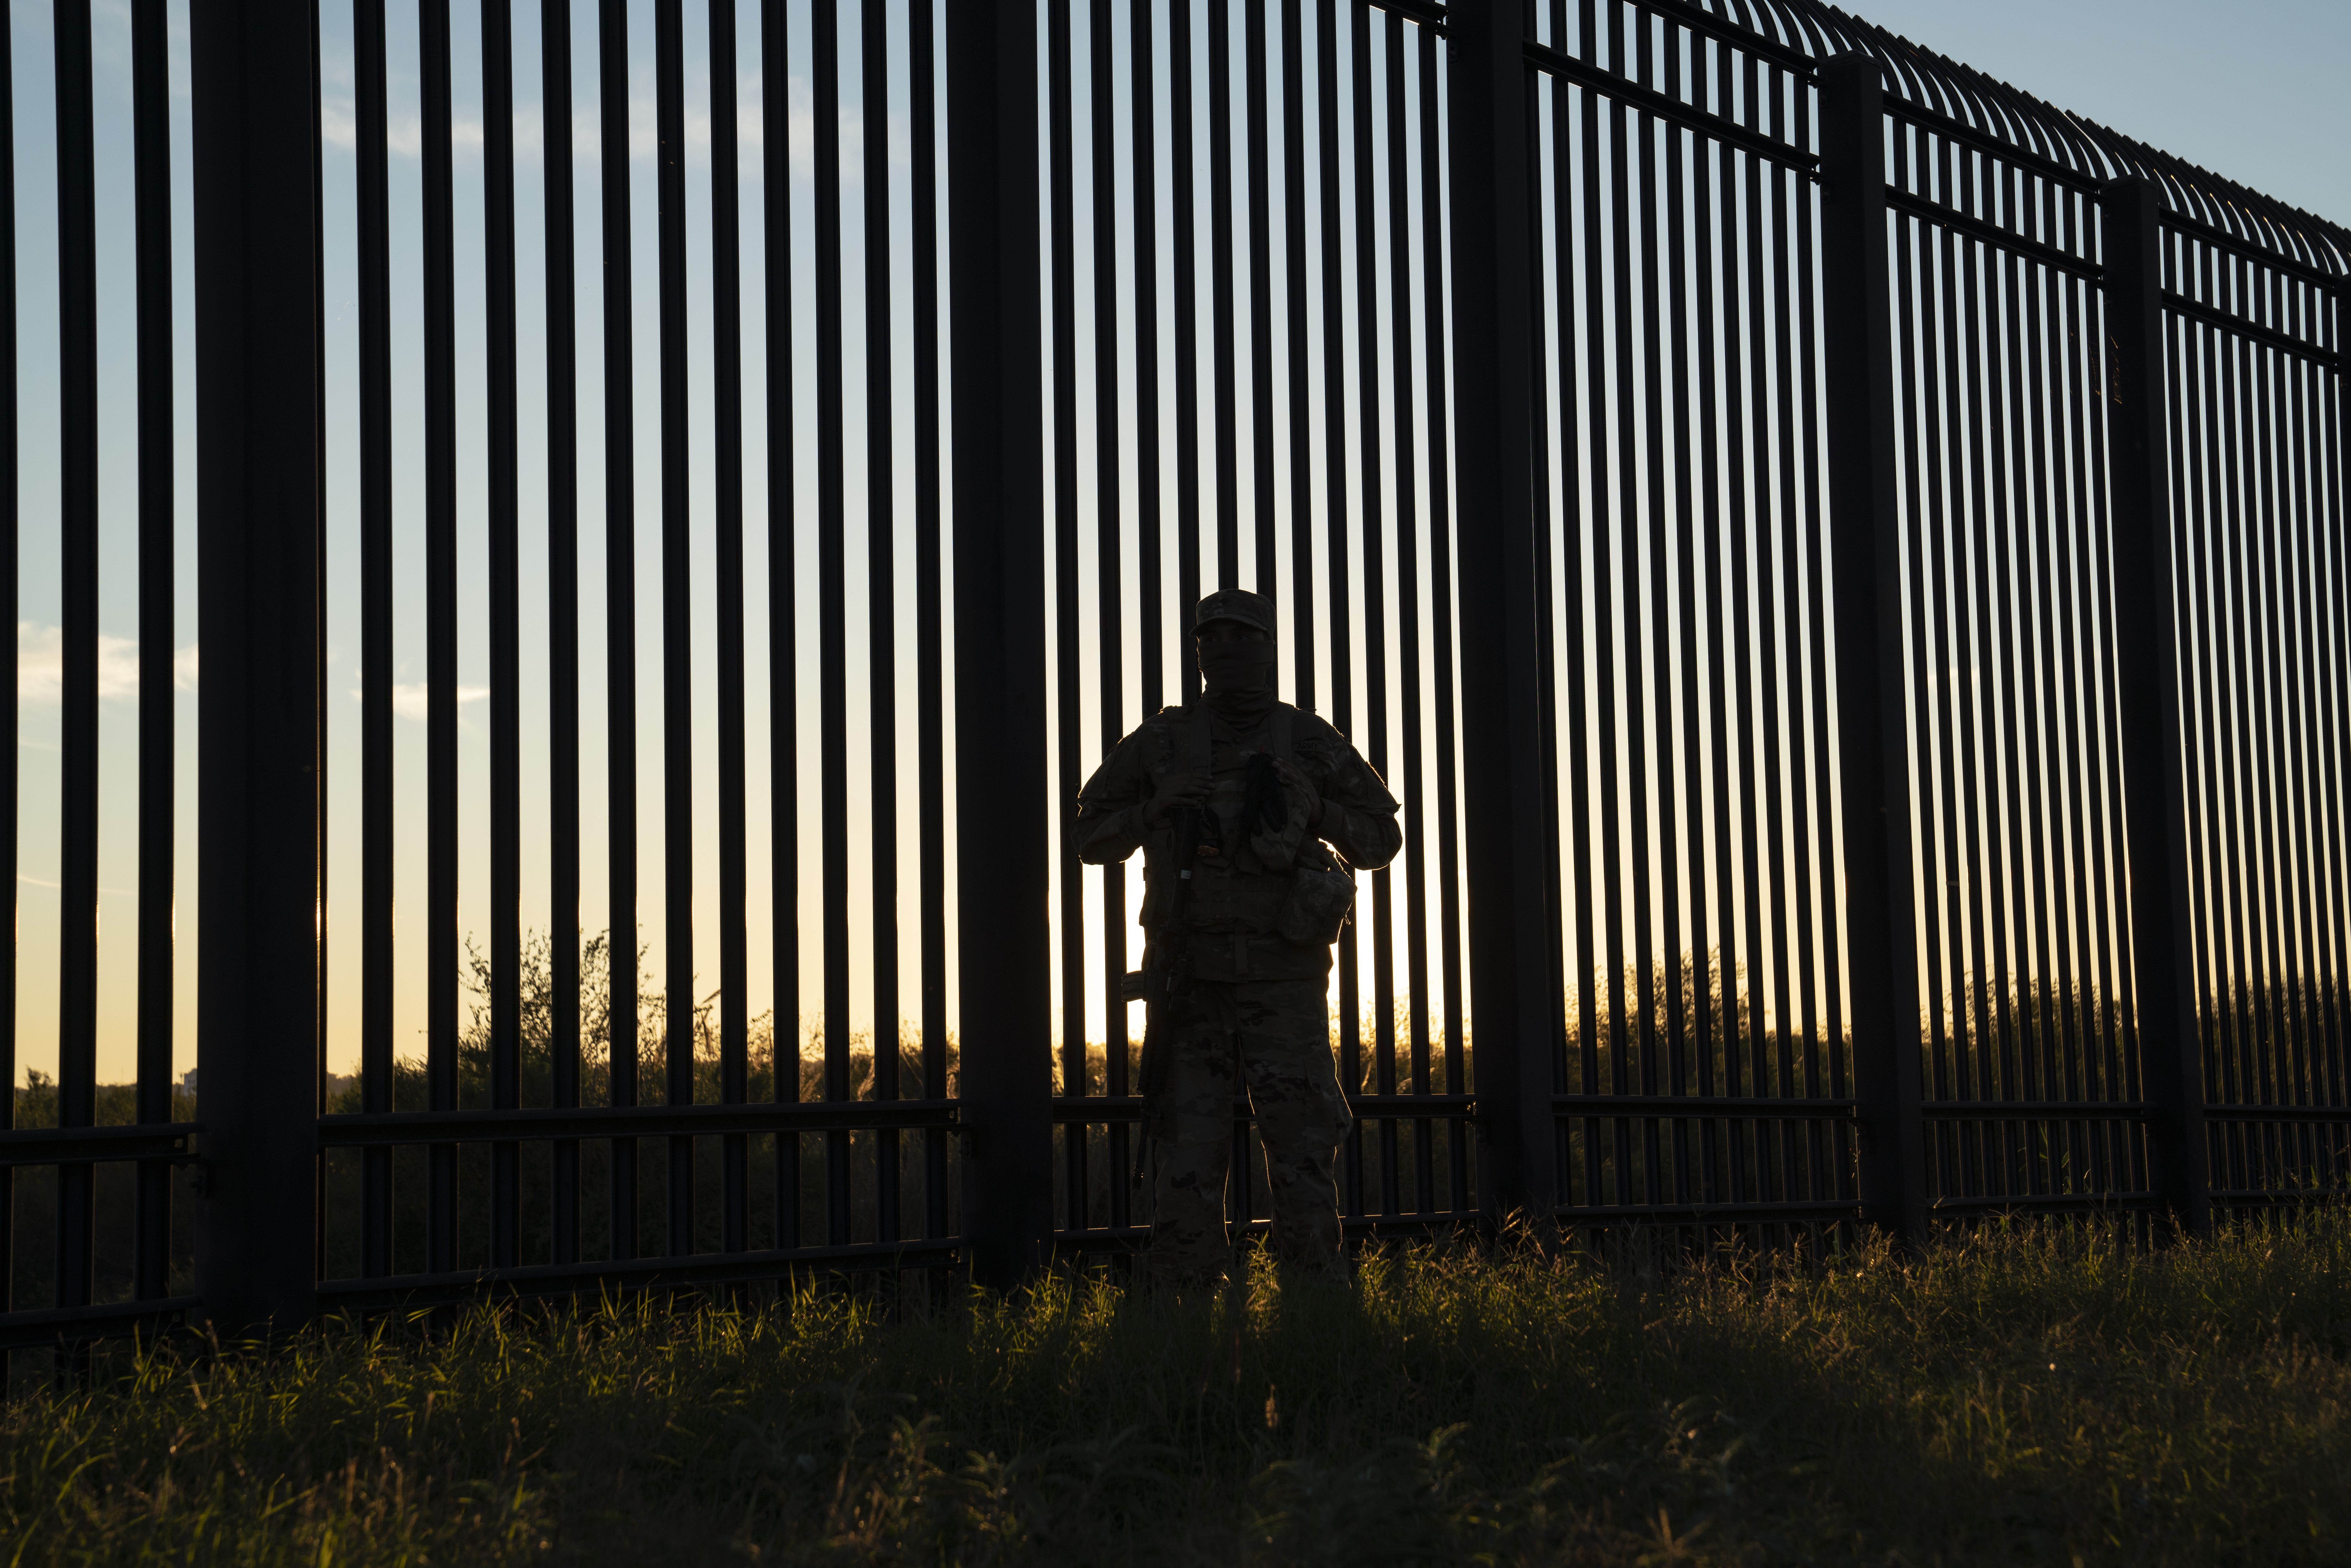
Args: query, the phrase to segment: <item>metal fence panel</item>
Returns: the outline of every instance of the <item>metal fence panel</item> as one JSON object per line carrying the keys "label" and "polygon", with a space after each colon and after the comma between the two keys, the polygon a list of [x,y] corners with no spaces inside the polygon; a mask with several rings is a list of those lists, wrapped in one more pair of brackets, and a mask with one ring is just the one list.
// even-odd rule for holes
{"label": "metal fence panel", "polygon": [[[1196,6],[1185,0],[1046,5],[1042,138],[1047,151],[1055,794],[1062,821],[1055,880],[1059,1071],[1056,1242],[1077,1250],[1130,1247],[1146,1232],[1135,1169],[1134,1030],[1120,991],[1136,946],[1139,866],[1083,874],[1066,823],[1083,778],[1117,740],[1154,711],[1196,693],[1189,619],[1196,599],[1217,586],[1251,587],[1279,605],[1281,695],[1330,719],[1405,799],[1405,847],[1396,865],[1363,874],[1356,918],[1339,943],[1332,995],[1333,1045],[1359,1122],[1340,1155],[1342,1208],[1356,1231],[1452,1218],[1473,1209],[1461,916],[1444,235],[1445,98],[1435,8],[1381,9],[1345,0]],[[1249,1106],[1236,1103],[1229,1202],[1235,1221],[1263,1220]]]}
{"label": "metal fence panel", "polygon": [[[12,872],[56,850],[56,1072],[11,1093],[0,1128],[0,1344],[78,1343],[203,1310],[230,1330],[345,1307],[961,1264],[985,1282],[1139,1243],[1131,868],[1082,872],[1065,822],[1088,768],[1144,716],[1196,691],[1188,615],[1204,588],[1253,586],[1280,605],[1282,694],[1345,731],[1404,799],[1404,852],[1364,879],[1331,985],[1332,1043],[1358,1118],[1339,1167],[1351,1232],[1414,1235],[1524,1207],[1589,1238],[1635,1224],[1777,1241],[2012,1210],[2171,1218],[2339,1194],[2351,1172],[2345,852],[2344,300],[2351,237],[1805,0],[769,0],[514,8],[510,0],[197,6],[190,17],[193,231],[174,236],[168,0],[131,6],[127,180],[110,162],[99,16],[73,0],[57,9],[41,114],[0,57],[0,587],[24,606],[19,546],[56,563],[55,672],[9,653],[9,712],[55,688],[57,794],[6,775]],[[99,931],[110,838],[105,453],[135,451],[136,917],[121,975]],[[179,829],[180,534],[193,520],[204,648],[196,843]],[[202,1105],[172,1082],[176,868],[197,858]],[[198,465],[175,449],[174,239],[193,239]],[[1247,1104],[1235,1105],[1232,1218],[1262,1225]],[[16,1073],[24,960],[0,949],[1,1059]],[[19,203],[19,145],[55,161],[54,207]],[[121,301],[103,239],[125,201],[136,234]],[[54,218],[55,263],[19,276],[18,238]],[[118,1017],[134,1083],[101,1084]],[[55,287],[55,348],[18,324]]]}

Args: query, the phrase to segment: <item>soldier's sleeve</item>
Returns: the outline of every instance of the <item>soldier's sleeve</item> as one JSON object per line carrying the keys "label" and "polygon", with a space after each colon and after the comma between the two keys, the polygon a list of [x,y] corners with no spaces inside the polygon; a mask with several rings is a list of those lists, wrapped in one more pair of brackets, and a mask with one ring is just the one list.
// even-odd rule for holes
{"label": "soldier's sleeve", "polygon": [[1112,864],[1123,861],[1144,845],[1147,835],[1140,820],[1155,788],[1149,770],[1144,728],[1139,728],[1121,741],[1103,760],[1081,790],[1072,829],[1080,859],[1087,864]]}
{"label": "soldier's sleeve", "polygon": [[1336,730],[1318,719],[1308,726],[1298,745],[1301,758],[1314,778],[1323,801],[1323,814],[1315,834],[1336,848],[1357,869],[1371,870],[1388,864],[1402,846],[1398,803],[1375,771]]}

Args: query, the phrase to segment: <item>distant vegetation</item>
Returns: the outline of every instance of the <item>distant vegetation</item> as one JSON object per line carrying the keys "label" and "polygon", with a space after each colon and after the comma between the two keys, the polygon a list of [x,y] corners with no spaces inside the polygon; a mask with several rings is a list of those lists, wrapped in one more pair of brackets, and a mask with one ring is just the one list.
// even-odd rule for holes
{"label": "distant vegetation", "polygon": [[[1606,1091],[1819,1094],[1853,1093],[1845,1025],[1757,1009],[1756,983],[1744,965],[1728,974],[1719,951],[1653,967],[1645,987],[1635,966],[1569,990],[1561,1039],[1567,1087]],[[1969,1019],[1974,1030],[1959,1045],[1931,1044],[1925,1071],[1929,1095],[1991,1097],[1998,1072],[2020,1072],[2040,1096],[2136,1097],[2126,1009],[2097,988],[2011,977],[2006,986],[1968,980],[1944,1001],[1943,1035]],[[1821,1125],[1739,1143],[1717,1124],[1714,1176],[1724,1197],[1735,1167],[1749,1196],[1835,1197],[1851,1192],[1852,1145]],[[1614,1123],[1567,1123],[1562,1178],[1575,1202],[1691,1201],[1696,1176],[1676,1176],[1640,1123],[1620,1158]],[[2128,1147],[2102,1164],[2043,1131],[2014,1148],[1964,1149],[1948,1129],[1936,1134],[1937,1179],[1963,1180],[1963,1166],[2065,1191],[2137,1185]],[[1388,1019],[1358,1009],[1355,1089],[1377,1090],[1381,1039],[1393,1042],[1396,1090],[1446,1091],[1444,1010],[1398,995]],[[54,1171],[32,1166],[15,1174],[11,1303],[22,1309],[53,1301]],[[530,936],[518,965],[520,1103],[552,1103],[553,975],[548,938]],[[580,997],[582,1104],[610,1103],[611,944],[601,933],[583,942]],[[2231,1181],[2311,1186],[2341,1180],[2341,1153],[2230,1131]],[[125,1300],[131,1284],[131,1169],[115,1165],[98,1168],[97,1300]],[[458,1105],[489,1107],[489,959],[469,946],[464,977],[471,1006],[456,1051]],[[326,1276],[360,1273],[360,1156],[340,1150],[327,1159]],[[1361,1172],[1367,1210],[1376,1211],[1392,1134],[1399,1209],[1419,1207],[1416,1123],[1364,1127],[1363,1152],[1342,1169]],[[545,1143],[523,1145],[518,1209],[522,1261],[551,1259],[552,1154]],[[394,1271],[424,1269],[424,1149],[394,1154]],[[490,1148],[469,1144],[460,1148],[459,1263],[468,1269],[488,1262]],[[1105,1223],[1112,1186],[1131,1180],[1099,1124],[1089,1131],[1084,1212],[1070,1216],[1068,1162],[1056,1148],[1057,1223]],[[580,1257],[610,1256],[610,1141],[580,1142]],[[2223,1017],[2303,1020],[2333,1016],[2337,999],[2322,987],[2294,985],[2238,987]],[[668,1250],[667,1141],[638,1142],[638,1254]],[[778,1247],[776,1138],[747,1137],[749,1246]],[[639,956],[639,1103],[665,1103],[661,990]],[[865,1242],[880,1236],[876,1179],[883,1139],[849,1134],[850,1238]],[[799,1239],[827,1241],[826,1138],[798,1140]],[[722,1246],[720,1144],[699,1139],[695,1166],[695,1251]],[[927,1140],[914,1133],[895,1140],[902,1184],[898,1235],[921,1237]],[[694,1100],[721,1099],[715,992],[695,1009]],[[825,1097],[820,1027],[799,1019],[785,1061],[803,1100]],[[775,1098],[777,1020],[768,1012],[748,1021],[747,1100]],[[174,1177],[173,1291],[192,1291],[195,1204],[191,1173]],[[1452,1124],[1430,1123],[1433,1208],[1475,1201],[1450,1182]],[[423,1056],[410,1052],[394,1064],[393,1108],[419,1112],[430,1104]],[[18,1126],[55,1124],[55,1084],[37,1071],[16,1095]],[[903,1020],[898,1032],[900,1094],[925,1092],[920,1029]],[[849,1040],[850,1091],[870,1096],[875,1066],[870,1030]],[[99,1124],[132,1120],[131,1086],[98,1089]],[[1104,1044],[1086,1044],[1088,1091],[1104,1092],[1109,1079]],[[951,1231],[956,1221],[958,1143],[944,1139]],[[360,1110],[357,1079],[338,1079],[329,1110]],[[1416,1013],[1431,1070],[1424,1082],[1412,1072]],[[174,1117],[200,1120],[195,1096],[177,1091]],[[1686,1142],[1662,1146],[1696,1172],[1699,1155]],[[956,1091],[956,1048],[951,1037],[944,1048],[948,1092]]]}

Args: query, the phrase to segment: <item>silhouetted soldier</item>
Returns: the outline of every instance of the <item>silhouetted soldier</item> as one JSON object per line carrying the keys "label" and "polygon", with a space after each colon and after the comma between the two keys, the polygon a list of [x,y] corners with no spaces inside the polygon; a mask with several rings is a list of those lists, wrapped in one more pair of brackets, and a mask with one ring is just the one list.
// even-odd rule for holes
{"label": "silhouetted soldier", "polygon": [[1396,800],[1344,737],[1316,716],[1275,699],[1274,610],[1259,594],[1226,589],[1199,601],[1195,632],[1206,694],[1188,706],[1163,709],[1119,743],[1081,790],[1074,830],[1081,860],[1116,864],[1142,847],[1146,855],[1145,967],[1129,982],[1150,1004],[1144,1063],[1146,1125],[1157,1164],[1149,1276],[1180,1281],[1221,1281],[1230,1263],[1224,1203],[1237,1071],[1245,1079],[1266,1161],[1275,1251],[1281,1259],[1338,1269],[1343,1255],[1333,1176],[1335,1151],[1353,1124],[1333,1066],[1327,998],[1332,950],[1353,901],[1353,870],[1382,867],[1400,848]]}

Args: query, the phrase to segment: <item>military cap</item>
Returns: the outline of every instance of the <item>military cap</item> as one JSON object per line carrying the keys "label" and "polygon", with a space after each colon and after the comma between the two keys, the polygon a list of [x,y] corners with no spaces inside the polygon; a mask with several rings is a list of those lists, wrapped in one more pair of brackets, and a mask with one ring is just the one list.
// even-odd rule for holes
{"label": "military cap", "polygon": [[1259,594],[1238,589],[1225,589],[1209,593],[1198,602],[1195,619],[1196,628],[1217,620],[1231,620],[1257,628],[1270,637],[1276,633],[1276,618],[1271,601]]}

